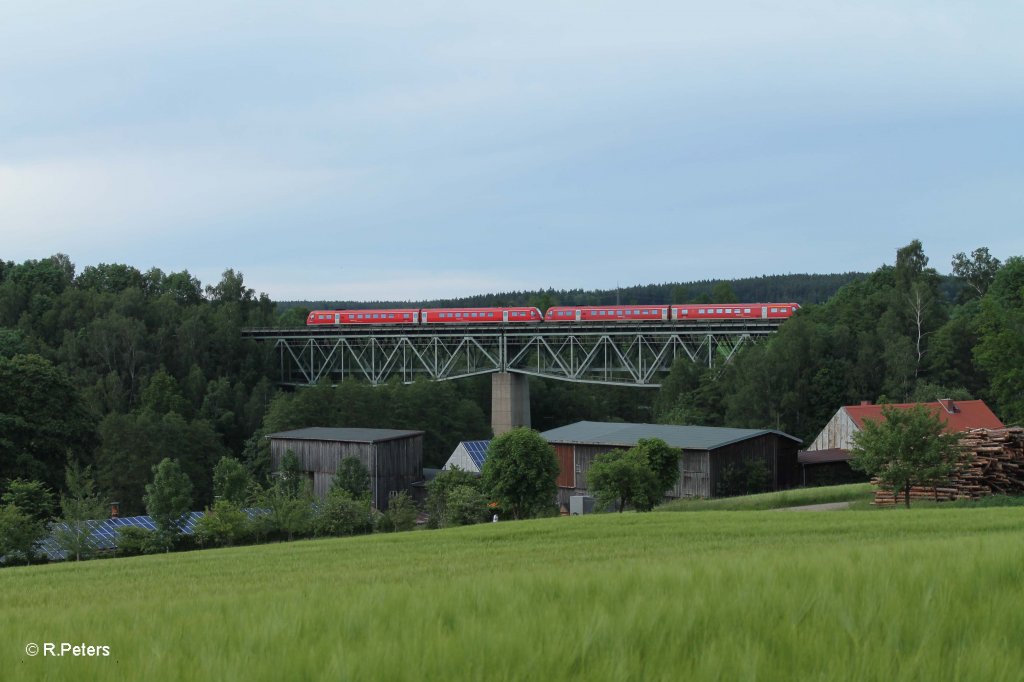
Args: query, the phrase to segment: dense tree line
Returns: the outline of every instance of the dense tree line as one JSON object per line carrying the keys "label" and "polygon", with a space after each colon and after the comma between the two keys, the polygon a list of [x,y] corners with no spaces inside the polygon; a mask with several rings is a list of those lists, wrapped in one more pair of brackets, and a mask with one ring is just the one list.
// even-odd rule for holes
{"label": "dense tree line", "polygon": [[955,285],[951,289],[929,263],[920,242],[915,241],[898,251],[895,265],[885,265],[867,277],[847,285],[825,304],[805,307],[766,342],[746,346],[728,367],[712,372],[688,362],[679,362],[666,379],[653,407],[659,422],[777,428],[806,440],[813,438],[840,406],[867,400],[878,402],[933,401],[941,397],[984,399],[1006,423],[1020,423],[1024,418],[1024,261],[1015,256],[1000,264],[985,248],[954,258]]}
{"label": "dense tree line", "polygon": [[299,309],[286,319],[303,324],[309,309],[326,308],[348,308],[357,309],[418,306],[429,307],[473,307],[535,305],[544,309],[552,305],[650,305],[667,303],[708,302],[729,302],[720,295],[722,291],[730,291],[737,301],[794,301],[806,304],[820,303],[827,300],[843,287],[866,277],[863,273],[850,272],[838,274],[805,274],[771,275],[730,280],[708,280],[625,286],[616,289],[590,290],[575,289],[565,290],[550,289],[531,291],[515,291],[427,301],[292,301],[279,303],[281,310]]}

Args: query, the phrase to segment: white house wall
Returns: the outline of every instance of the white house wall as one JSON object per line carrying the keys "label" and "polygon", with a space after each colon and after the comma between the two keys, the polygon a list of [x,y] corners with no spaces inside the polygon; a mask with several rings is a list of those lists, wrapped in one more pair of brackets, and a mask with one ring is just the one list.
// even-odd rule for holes
{"label": "white house wall", "polygon": [[460,443],[449,458],[442,469],[446,470],[450,470],[457,466],[460,470],[475,473],[480,473],[477,467],[470,456],[464,445]]}
{"label": "white house wall", "polygon": [[837,448],[848,450],[853,447],[853,435],[859,431],[854,422],[843,407],[837,412],[815,439],[808,449],[809,451]]}

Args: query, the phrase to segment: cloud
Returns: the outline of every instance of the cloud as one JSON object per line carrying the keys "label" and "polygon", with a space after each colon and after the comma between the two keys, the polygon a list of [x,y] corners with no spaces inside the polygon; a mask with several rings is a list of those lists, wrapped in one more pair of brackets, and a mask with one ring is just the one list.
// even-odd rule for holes
{"label": "cloud", "polygon": [[244,230],[245,221],[272,206],[327,192],[342,194],[358,180],[341,170],[282,168],[243,158],[225,158],[211,153],[182,151],[155,156],[114,156],[56,159],[0,166],[0,224],[5,226],[4,248],[8,257],[59,251],[87,251],[98,256],[104,251],[126,252],[125,245],[159,244],[164,240],[182,243],[217,224],[229,231]]}

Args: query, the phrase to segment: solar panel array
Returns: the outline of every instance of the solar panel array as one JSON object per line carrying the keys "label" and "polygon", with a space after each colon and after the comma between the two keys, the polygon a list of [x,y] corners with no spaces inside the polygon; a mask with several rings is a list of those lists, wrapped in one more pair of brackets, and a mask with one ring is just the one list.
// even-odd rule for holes
{"label": "solar panel array", "polygon": [[[114,551],[117,547],[118,535],[120,530],[127,527],[136,527],[155,532],[157,526],[149,515],[112,518],[99,521],[95,520],[86,522],[93,531],[86,541],[93,551]],[[52,561],[66,560],[68,552],[60,547],[55,535],[62,531],[66,532],[71,530],[66,522],[58,522],[50,525],[51,534],[37,544],[37,551]],[[206,514],[194,511],[189,513],[183,520],[182,532],[187,535],[192,535],[195,531],[196,523]],[[244,509],[250,519],[259,514],[264,513],[263,509]]]}
{"label": "solar panel array", "polygon": [[481,440],[479,441],[464,441],[462,444],[465,448],[473,462],[479,470],[482,470],[490,442],[489,440]]}

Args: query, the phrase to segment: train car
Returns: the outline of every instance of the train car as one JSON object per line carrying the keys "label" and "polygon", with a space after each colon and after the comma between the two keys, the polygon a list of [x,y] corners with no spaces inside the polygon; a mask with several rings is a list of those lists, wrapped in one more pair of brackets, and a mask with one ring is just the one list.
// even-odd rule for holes
{"label": "train car", "polygon": [[309,313],[307,320],[307,325],[387,325],[391,324],[398,325],[419,324],[421,320],[421,311],[417,309],[388,309],[384,310],[315,310]]}
{"label": "train car", "polygon": [[490,307],[488,308],[461,308],[423,309],[421,318],[423,324],[472,324],[535,323],[543,321],[543,317],[537,307]]}
{"label": "train car", "polygon": [[653,321],[666,320],[670,319],[670,305],[641,305],[619,306],[589,306],[577,307],[555,306],[548,309],[545,315],[545,322],[612,322]]}
{"label": "train car", "polygon": [[785,319],[791,317],[800,306],[795,303],[735,303],[731,304],[697,304],[671,305],[671,318],[677,321],[719,319]]}

